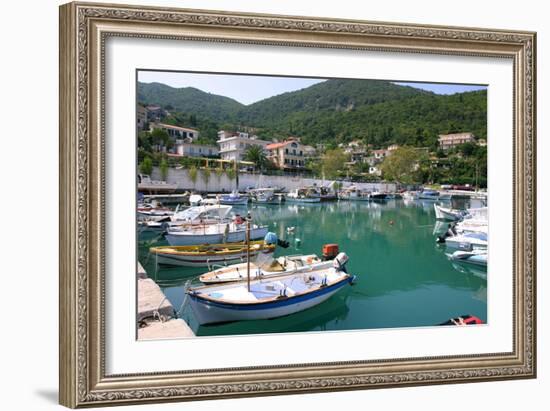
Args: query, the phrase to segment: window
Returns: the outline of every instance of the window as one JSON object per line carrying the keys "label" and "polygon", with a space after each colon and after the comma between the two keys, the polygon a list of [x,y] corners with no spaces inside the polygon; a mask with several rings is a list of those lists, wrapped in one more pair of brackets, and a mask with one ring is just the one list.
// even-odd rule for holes
{"label": "window", "polygon": [[304,151],[300,150],[299,155],[302,156],[303,156],[303,152]]}
{"label": "window", "polygon": [[289,150],[287,149],[285,149],[285,154],[289,154]]}

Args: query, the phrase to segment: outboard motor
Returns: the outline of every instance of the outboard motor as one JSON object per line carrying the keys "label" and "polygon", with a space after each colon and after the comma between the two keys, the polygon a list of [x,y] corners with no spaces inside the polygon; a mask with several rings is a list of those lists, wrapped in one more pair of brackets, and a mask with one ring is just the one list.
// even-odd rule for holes
{"label": "outboard motor", "polygon": [[322,250],[323,259],[326,261],[334,259],[338,254],[339,252],[339,248],[338,244],[324,244]]}
{"label": "outboard motor", "polygon": [[349,259],[349,258],[346,253],[342,252],[341,252],[334,258],[333,262],[333,266],[336,270],[341,271],[347,273],[346,269],[346,265]]}

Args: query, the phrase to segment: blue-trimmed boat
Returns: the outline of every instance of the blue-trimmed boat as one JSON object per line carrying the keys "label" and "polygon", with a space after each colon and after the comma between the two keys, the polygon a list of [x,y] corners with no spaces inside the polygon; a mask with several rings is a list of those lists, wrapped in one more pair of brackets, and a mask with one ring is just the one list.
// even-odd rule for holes
{"label": "blue-trimmed boat", "polygon": [[231,205],[235,206],[242,205],[247,205],[248,201],[248,197],[246,196],[241,195],[236,189],[229,194],[223,194],[219,199],[219,203],[223,205]]}
{"label": "blue-trimmed boat", "polygon": [[260,277],[253,280],[243,281],[236,283],[195,287],[188,290],[191,306],[199,325],[247,320],[271,319],[288,315],[302,311],[317,305],[325,301],[340,290],[353,283],[355,276],[348,274],[344,268],[348,258],[344,253],[340,253],[333,261],[332,267],[265,278]]}

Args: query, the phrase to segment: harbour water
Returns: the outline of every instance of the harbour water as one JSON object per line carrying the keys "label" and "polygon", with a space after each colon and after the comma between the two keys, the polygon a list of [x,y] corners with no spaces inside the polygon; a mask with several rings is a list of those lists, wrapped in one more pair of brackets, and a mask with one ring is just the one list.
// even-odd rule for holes
{"label": "harbour water", "polygon": [[[197,336],[202,336],[348,330],[403,327],[417,327],[434,326],[453,317],[469,314],[487,322],[487,274],[486,269],[450,262],[445,253],[445,246],[435,244],[436,235],[447,228],[446,224],[436,223],[432,201],[418,201],[391,200],[383,202],[331,202],[314,204],[248,205],[256,224],[267,224],[270,230],[292,245],[287,249],[278,248],[275,255],[306,254],[320,254],[323,244],[336,242],[349,257],[348,272],[357,276],[355,285],[344,289],[325,302],[308,310],[288,316],[270,320],[237,322],[217,325],[199,326],[189,305],[184,303],[184,287],[207,269],[203,268],[165,267],[156,265],[153,257],[148,256],[148,247],[152,245],[166,245],[165,241],[150,233],[143,233],[139,240],[139,259],[149,274],[159,285],[176,310],[182,307],[178,315],[188,323]],[[454,208],[480,205],[469,203],[453,204]],[[247,207],[234,210],[246,214]]]}

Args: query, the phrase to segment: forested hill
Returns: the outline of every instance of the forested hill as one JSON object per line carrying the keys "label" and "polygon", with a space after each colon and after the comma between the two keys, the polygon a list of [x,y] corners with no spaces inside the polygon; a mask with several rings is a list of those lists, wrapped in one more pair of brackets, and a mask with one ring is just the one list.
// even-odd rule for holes
{"label": "forested hill", "polygon": [[[214,95],[190,88],[176,89],[157,83],[138,83],[138,97],[141,102],[165,106],[170,105],[183,114],[178,117],[183,120],[189,115],[195,115],[201,121],[215,122],[218,128],[254,127],[261,138],[284,138],[290,135],[301,137],[305,143],[313,144],[318,142],[337,143],[360,139],[377,146],[393,143],[435,147],[438,134],[453,132],[470,131],[480,138],[485,138],[487,113],[486,91],[469,92],[451,95],[440,95],[385,81],[369,80],[329,80],[301,90],[282,94],[246,106],[226,97]],[[210,127],[205,139],[215,141],[214,127]]]}
{"label": "forested hill", "polygon": [[138,83],[137,93],[139,102],[146,104],[157,104],[165,108],[172,107],[170,111],[175,111],[200,116],[216,122],[233,121],[236,117],[238,111],[245,106],[235,100],[224,96],[208,93],[193,87],[178,88],[174,88],[161,83]]}

